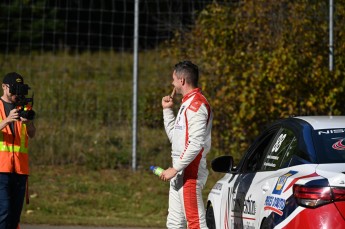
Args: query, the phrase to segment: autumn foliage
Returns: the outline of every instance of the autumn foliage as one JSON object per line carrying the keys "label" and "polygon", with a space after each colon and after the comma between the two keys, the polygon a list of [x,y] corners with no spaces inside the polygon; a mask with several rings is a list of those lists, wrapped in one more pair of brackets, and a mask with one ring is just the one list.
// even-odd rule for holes
{"label": "autumn foliage", "polygon": [[202,77],[201,86],[208,97],[213,107],[215,115],[213,144],[217,150],[216,154],[231,154],[238,160],[248,145],[266,124],[280,118],[296,115],[339,115],[345,113],[344,99],[345,41],[344,31],[345,17],[345,0],[336,1],[334,13],[334,70],[330,72],[329,63],[329,7],[327,1],[255,0],[248,0],[230,4],[220,4],[214,3],[201,12],[194,28],[187,34],[178,33],[174,40],[170,42],[171,48],[165,54],[176,56],[180,59],[191,59],[200,66]]}

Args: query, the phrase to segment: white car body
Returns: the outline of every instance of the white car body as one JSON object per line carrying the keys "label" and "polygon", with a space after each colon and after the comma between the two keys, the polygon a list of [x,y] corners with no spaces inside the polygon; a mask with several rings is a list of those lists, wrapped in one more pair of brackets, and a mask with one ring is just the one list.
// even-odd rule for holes
{"label": "white car body", "polygon": [[[273,125],[256,140],[246,154],[236,169],[224,171],[224,162],[226,167],[229,159],[232,168],[232,159],[228,156],[219,159],[213,166],[215,171],[226,172],[225,176],[215,184],[208,197],[207,219],[209,228],[223,229],[238,228],[301,228],[345,228],[345,147],[343,143],[345,136],[345,116],[309,116],[307,117],[295,117],[280,121]],[[321,145],[325,149],[331,148],[328,153],[323,159],[323,150],[319,150]]]}

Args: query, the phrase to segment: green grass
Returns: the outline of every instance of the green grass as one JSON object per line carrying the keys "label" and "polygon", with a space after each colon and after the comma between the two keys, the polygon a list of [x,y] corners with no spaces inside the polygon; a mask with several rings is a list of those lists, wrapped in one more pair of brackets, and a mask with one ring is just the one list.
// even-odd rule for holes
{"label": "green grass", "polygon": [[[120,226],[161,227],[165,227],[168,203],[168,195],[169,183],[162,181],[148,169],[142,169],[135,172],[127,169],[107,170],[90,170],[84,166],[33,166],[29,182],[30,203],[24,206],[21,223],[32,224],[75,225],[116,226]],[[204,198],[206,201],[207,196],[215,181],[223,175],[210,171],[210,176],[204,191]]]}
{"label": "green grass", "polygon": [[[30,143],[30,154],[32,165],[65,165],[72,164],[85,165],[92,169],[112,169],[129,166],[131,162],[132,132],[132,94],[133,89],[132,62],[132,53],[101,52],[76,54],[64,52],[54,53],[49,53],[22,55],[0,55],[2,61],[1,75],[11,71],[16,71],[23,75],[25,81],[31,88],[28,97],[34,93],[34,104],[33,108],[36,112],[35,124],[37,128],[36,136]],[[156,155],[159,159],[158,152],[168,153],[170,147],[164,132],[162,118],[161,97],[171,91],[171,67],[172,63],[168,57],[158,62],[160,52],[152,51],[140,53],[140,58],[138,86],[138,162],[156,163]],[[146,163],[139,166],[147,167]]]}
{"label": "green grass", "polygon": [[[176,61],[173,56],[162,58],[159,51],[153,51],[140,53],[138,89],[138,115],[137,172],[131,172],[132,145],[132,54],[108,52],[73,54],[63,52],[54,54],[50,53],[23,55],[0,55],[3,65],[0,71],[2,75],[11,71],[17,71],[23,75],[25,80],[30,86],[29,97],[34,91],[36,118],[35,123],[37,130],[35,138],[30,141],[31,176],[29,180],[30,204],[23,207],[22,223],[35,224],[125,226],[165,227],[167,211],[169,185],[160,180],[149,171],[149,165],[157,165],[167,168],[171,163],[171,146],[164,130],[162,117],[161,98],[172,91],[171,78],[172,66]],[[203,192],[205,199],[215,180],[212,174]],[[210,152],[209,160],[213,158],[214,152]]]}

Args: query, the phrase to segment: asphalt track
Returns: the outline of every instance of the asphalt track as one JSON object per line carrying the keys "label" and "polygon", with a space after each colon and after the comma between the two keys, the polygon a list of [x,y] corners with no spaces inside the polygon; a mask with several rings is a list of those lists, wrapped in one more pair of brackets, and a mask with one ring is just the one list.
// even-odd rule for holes
{"label": "asphalt track", "polygon": [[[148,228],[141,228],[135,227],[137,228],[129,227],[100,227],[82,226],[61,226],[43,225],[26,225],[24,224],[19,226],[21,227],[19,228],[24,229],[150,229]],[[161,228],[149,228],[152,229],[163,229]]]}

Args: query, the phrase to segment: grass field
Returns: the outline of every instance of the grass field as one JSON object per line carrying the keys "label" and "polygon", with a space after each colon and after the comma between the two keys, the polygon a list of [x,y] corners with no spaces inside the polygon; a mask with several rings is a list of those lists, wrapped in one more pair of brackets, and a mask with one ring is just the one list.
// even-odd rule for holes
{"label": "grass field", "polygon": [[[86,167],[76,166],[33,166],[29,182],[30,203],[24,206],[21,222],[27,224],[77,225],[116,226],[165,227],[167,211],[169,184],[161,181],[148,168],[134,172],[128,169],[106,170],[90,170]],[[204,191],[204,199],[206,200],[208,193],[214,184],[214,182],[223,175],[210,171],[210,176]]]}
{"label": "grass field", "polygon": [[[31,88],[29,95],[35,94],[36,127],[37,131],[35,138],[30,141],[30,153],[31,171],[29,181],[30,204],[23,207],[22,223],[33,224],[125,226],[165,227],[169,184],[161,181],[148,170],[150,165],[168,166],[171,162],[170,151],[171,146],[163,128],[161,101],[162,96],[171,92],[171,65],[176,62],[169,57],[161,58],[160,52],[153,51],[140,53],[140,63],[139,67],[140,77],[138,88],[138,128],[137,161],[138,171],[132,172],[130,168],[132,147],[132,55],[127,53],[104,52],[75,55],[66,52],[23,55],[12,55],[0,56],[3,61],[2,74],[16,69],[22,74]],[[212,174],[204,190],[204,199],[216,180]],[[209,158],[212,159],[214,152],[210,152]]]}

